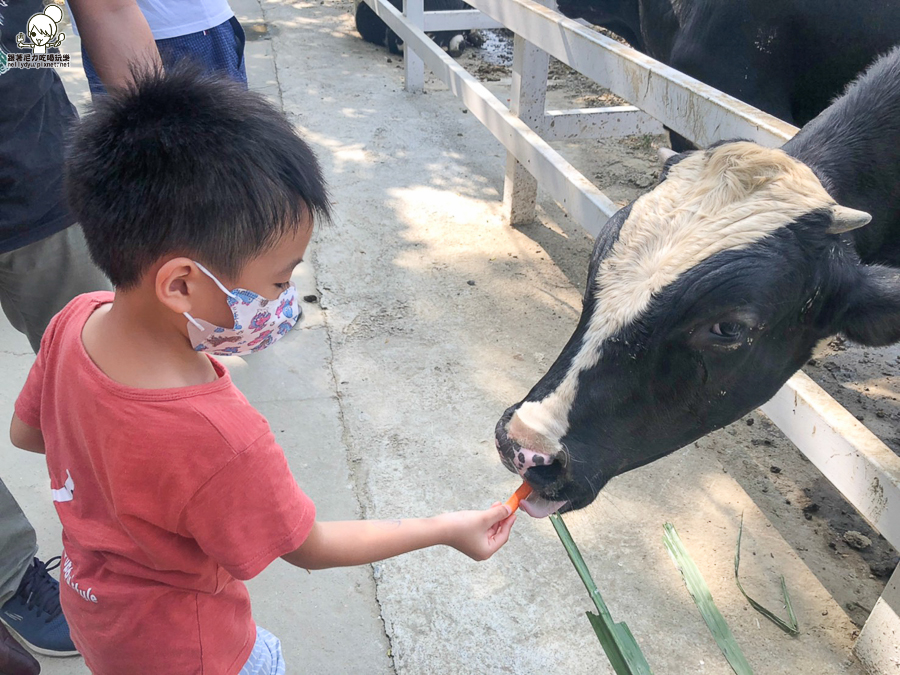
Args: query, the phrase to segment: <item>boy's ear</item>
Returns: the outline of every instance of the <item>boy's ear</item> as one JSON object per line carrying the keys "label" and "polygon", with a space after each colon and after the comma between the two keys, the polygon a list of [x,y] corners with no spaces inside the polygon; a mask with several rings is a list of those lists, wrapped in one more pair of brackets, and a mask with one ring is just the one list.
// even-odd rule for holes
{"label": "boy's ear", "polygon": [[900,270],[877,265],[859,267],[860,274],[852,288],[848,289],[851,295],[848,310],[844,317],[841,331],[851,340],[867,346],[885,346],[900,341]]}
{"label": "boy's ear", "polygon": [[192,301],[191,296],[199,271],[191,259],[186,257],[179,257],[167,261],[160,266],[155,277],[155,292],[158,300],[173,311],[179,314],[192,311]]}

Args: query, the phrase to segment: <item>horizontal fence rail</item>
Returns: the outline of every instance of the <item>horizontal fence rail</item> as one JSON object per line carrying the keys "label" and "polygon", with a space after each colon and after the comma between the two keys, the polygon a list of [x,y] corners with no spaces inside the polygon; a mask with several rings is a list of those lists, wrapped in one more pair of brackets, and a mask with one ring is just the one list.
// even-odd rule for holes
{"label": "horizontal fence rail", "polygon": [[365,0],[380,18],[403,40],[406,47],[412,46],[431,71],[446,83],[452,92],[461,99],[468,109],[532,174],[541,176],[541,186],[595,237],[608,217],[618,210],[617,206],[552,148],[549,144],[517,117],[482,84],[432,41],[421,28],[409,25],[398,10],[384,0]]}
{"label": "horizontal fence rail", "polygon": [[900,458],[876,436],[802,371],[795,374],[788,383],[761,409],[779,428],[866,518],[873,527],[896,549],[900,547]]}
{"label": "horizontal fence rail", "polygon": [[541,135],[548,140],[568,140],[592,138],[618,138],[627,136],[651,134],[658,135],[664,133],[664,127],[659,121],[634,106],[615,106],[603,108],[579,109],[560,111],[548,111],[545,115]]}
{"label": "horizontal fence rail", "polygon": [[502,24],[477,10],[448,10],[444,11],[425,12],[424,27],[424,32],[478,30],[503,28]]}
{"label": "horizontal fence rail", "polygon": [[744,138],[769,146],[779,146],[797,132],[797,128],[603,35],[532,0],[472,0],[469,4],[505,26],[513,32],[662,122],[680,134],[703,146],[728,138]]}

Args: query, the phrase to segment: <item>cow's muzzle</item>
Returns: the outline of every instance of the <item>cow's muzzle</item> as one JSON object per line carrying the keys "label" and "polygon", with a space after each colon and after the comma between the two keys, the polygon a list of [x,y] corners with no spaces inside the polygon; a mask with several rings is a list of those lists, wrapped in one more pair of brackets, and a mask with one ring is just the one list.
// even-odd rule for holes
{"label": "cow's muzzle", "polygon": [[566,504],[566,500],[558,500],[544,495],[559,487],[565,466],[562,455],[553,455],[523,447],[509,433],[509,424],[518,406],[514,406],[507,410],[498,422],[495,431],[496,446],[502,462],[507,469],[519,475],[533,487],[534,491],[521,508],[534,517],[545,517]]}

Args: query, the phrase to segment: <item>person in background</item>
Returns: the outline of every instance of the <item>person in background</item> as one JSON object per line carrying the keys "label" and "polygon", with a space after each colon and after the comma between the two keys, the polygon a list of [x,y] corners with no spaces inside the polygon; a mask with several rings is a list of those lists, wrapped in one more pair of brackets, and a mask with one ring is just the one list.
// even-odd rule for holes
{"label": "person in background", "polygon": [[[190,59],[200,71],[220,73],[247,87],[247,79],[244,58],[245,33],[226,0],[137,0],[137,5],[150,28],[163,65],[168,68],[183,59]],[[104,94],[109,83],[130,82],[129,63],[121,60],[121,53],[131,50],[129,32],[116,30],[120,23],[116,11],[110,11],[109,5],[120,5],[130,9],[136,3],[123,0],[113,3],[108,0],[68,0],[75,15],[75,27],[82,39],[82,50],[84,69],[93,97]]]}
{"label": "person in background", "polygon": [[[0,62],[0,268],[0,306],[11,325],[25,336],[36,353],[45,329],[53,316],[78,294],[112,288],[104,274],[91,262],[81,229],[66,204],[62,189],[65,137],[78,116],[54,68],[7,68],[5,59]],[[77,655],[59,600],[59,583],[48,573],[60,564],[58,556],[45,561],[37,557],[37,539],[35,531],[0,476],[0,673],[12,675],[34,675],[40,672],[39,664],[10,634],[8,628],[35,652],[51,656]],[[159,67],[160,60],[149,26],[135,3],[118,0],[75,0],[76,10],[107,14],[99,30],[91,30],[86,38],[105,42],[99,50],[106,80],[113,88],[130,82],[132,62],[142,68]],[[29,44],[18,45],[17,35],[45,11],[41,0],[23,0],[0,3],[0,50],[4,53],[29,53]],[[114,60],[103,49],[112,42],[119,49]]]}
{"label": "person in background", "polygon": [[[105,277],[90,261],[82,232],[67,207],[62,192],[65,135],[78,116],[54,68],[22,69],[0,68],[0,179],[0,304],[11,325],[26,335],[36,353],[48,321],[74,297],[82,293],[111,288]],[[73,23],[80,23],[85,67],[92,94],[129,87],[135,70],[153,70],[188,57],[209,71],[222,72],[247,86],[243,59],[244,33],[226,1],[172,2],[121,0],[70,0]],[[58,601],[58,582],[48,573],[57,567],[59,558],[43,561],[37,558],[37,534],[0,476],[0,673],[31,675],[40,671],[40,665],[9,635],[6,625],[35,652],[52,656],[77,655]],[[23,33],[33,17],[44,12],[42,0],[24,0],[10,3],[0,1],[0,47],[4,53],[29,51],[17,45],[16,34]]]}

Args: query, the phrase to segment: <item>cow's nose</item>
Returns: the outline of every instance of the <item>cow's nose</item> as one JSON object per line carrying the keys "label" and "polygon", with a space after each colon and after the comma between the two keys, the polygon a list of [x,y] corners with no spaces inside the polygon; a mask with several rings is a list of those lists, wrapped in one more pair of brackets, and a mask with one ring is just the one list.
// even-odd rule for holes
{"label": "cow's nose", "polygon": [[518,473],[535,489],[539,491],[557,487],[562,480],[565,469],[564,454],[551,455],[521,448],[517,454],[516,465]]}
{"label": "cow's nose", "polygon": [[538,436],[531,430],[524,427],[521,421],[515,415],[516,405],[507,410],[498,422],[496,429],[496,444],[503,463],[509,470],[519,474],[535,488],[548,488],[559,481],[565,469],[564,453],[549,449],[550,443],[547,439]]}
{"label": "cow's nose", "polygon": [[525,473],[530,469],[537,467],[547,467],[553,464],[555,460],[551,455],[544,453],[535,451],[525,448],[519,447],[515,453],[514,464],[518,473],[524,477]]}

